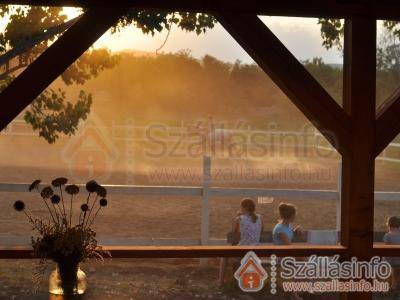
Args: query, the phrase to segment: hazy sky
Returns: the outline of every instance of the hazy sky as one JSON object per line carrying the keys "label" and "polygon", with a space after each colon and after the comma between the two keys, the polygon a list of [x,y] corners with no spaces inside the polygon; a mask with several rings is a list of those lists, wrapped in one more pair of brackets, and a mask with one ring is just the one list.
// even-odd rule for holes
{"label": "hazy sky", "polygon": [[[335,49],[326,50],[322,45],[322,39],[320,35],[320,27],[316,18],[271,17],[263,17],[261,18],[293,54],[300,60],[311,59],[315,57],[321,57],[327,63],[342,63],[342,56],[341,52]],[[182,50],[190,50],[193,56],[199,58],[207,54],[214,56],[222,60],[232,62],[239,60],[248,63],[253,61],[246,53],[224,29],[221,25],[217,24],[214,28],[199,36],[194,33],[189,33],[185,32],[174,26],[167,41],[161,52],[176,52]],[[108,32],[95,43],[95,47],[107,47],[114,51],[124,51],[122,50],[154,52],[162,45],[167,35],[166,30],[153,36],[143,34],[140,30],[130,25],[130,27],[112,35]],[[64,11],[70,19],[82,13],[75,8],[64,8]],[[7,17],[0,19],[0,29],[4,28],[8,21]],[[378,35],[382,30],[382,22],[378,22]]]}
{"label": "hazy sky", "polygon": [[[341,52],[335,49],[326,50],[322,45],[322,39],[320,35],[320,27],[317,23],[319,19],[313,18],[271,17],[263,17],[261,18],[293,54],[300,60],[310,59],[316,57],[322,57],[325,63],[342,63],[342,56]],[[246,53],[224,29],[221,25],[217,24],[214,28],[199,36],[194,33],[189,33],[185,32],[174,26],[167,41],[161,52],[175,52],[189,49],[195,57],[199,58],[207,54],[214,56],[222,60],[233,62],[236,60],[240,60],[244,62],[252,62],[252,60]],[[112,35],[108,32],[95,43],[95,47],[107,47],[114,51],[122,51],[124,50],[154,52],[162,45],[167,35],[166,30],[153,36],[143,34],[140,30],[130,25],[130,27]],[[64,11],[70,19],[82,13],[77,8],[64,8]],[[0,28],[4,28],[8,21],[7,17],[0,19]],[[382,22],[378,22],[378,35],[382,28]]]}
{"label": "hazy sky", "polygon": [[[332,63],[342,63],[342,57],[340,52],[336,50],[327,50],[322,47],[322,40],[320,36],[320,28],[317,23],[317,19],[311,18],[264,17],[262,19],[270,28],[292,52],[297,58],[303,60],[315,57],[322,57],[325,62]],[[234,61],[238,59],[244,62],[252,62],[251,58],[244,51],[224,29],[219,23],[214,29],[210,30],[205,34],[198,36],[194,33],[186,33],[176,27],[172,29],[168,40],[162,51],[167,52],[174,52],[185,49],[190,49],[194,57],[200,57],[209,54],[225,61]],[[103,36],[96,44],[97,47],[106,46],[113,50],[135,50],[155,52],[164,42],[167,32],[165,31],[154,36],[142,34],[140,30],[133,28],[128,28],[117,34],[112,35],[108,33]]]}

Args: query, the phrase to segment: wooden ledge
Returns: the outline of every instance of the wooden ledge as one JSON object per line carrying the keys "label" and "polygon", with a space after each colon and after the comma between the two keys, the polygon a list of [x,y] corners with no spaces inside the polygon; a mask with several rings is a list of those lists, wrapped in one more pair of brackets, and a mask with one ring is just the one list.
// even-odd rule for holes
{"label": "wooden ledge", "polygon": [[[260,256],[268,256],[274,254],[278,256],[309,256],[314,254],[328,256],[337,254],[341,255],[346,254],[347,250],[344,246],[332,246],[304,245],[281,246],[107,246],[102,249],[110,251],[112,258],[189,258],[212,257],[242,257],[249,251],[254,251]],[[33,252],[30,247],[18,246],[13,247],[0,247],[0,259],[34,259]]]}

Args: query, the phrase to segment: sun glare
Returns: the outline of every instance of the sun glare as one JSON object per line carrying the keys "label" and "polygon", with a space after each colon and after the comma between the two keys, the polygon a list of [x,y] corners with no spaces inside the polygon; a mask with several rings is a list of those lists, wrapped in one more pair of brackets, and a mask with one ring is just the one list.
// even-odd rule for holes
{"label": "sun glare", "polygon": [[64,7],[63,9],[63,13],[68,16],[68,20],[72,19],[78,16],[82,13],[82,9],[81,8],[69,7]]}

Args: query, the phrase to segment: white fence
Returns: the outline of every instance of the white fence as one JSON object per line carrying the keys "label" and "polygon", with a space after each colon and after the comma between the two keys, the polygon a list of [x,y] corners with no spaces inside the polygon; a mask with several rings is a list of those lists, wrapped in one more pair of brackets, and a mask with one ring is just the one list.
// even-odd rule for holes
{"label": "white fence", "polygon": [[[191,196],[201,198],[202,203],[201,220],[201,237],[198,239],[168,239],[152,238],[139,240],[126,238],[121,239],[111,237],[104,241],[100,240],[103,244],[138,245],[216,245],[226,244],[226,239],[210,239],[209,235],[210,205],[209,200],[213,197],[251,197],[256,199],[260,197],[267,197],[287,199],[317,199],[323,201],[336,201],[337,205],[337,220],[340,220],[340,175],[338,178],[338,190],[315,190],[293,189],[278,189],[244,188],[216,187],[212,186],[211,173],[211,158],[206,156],[203,160],[203,177],[202,186],[193,187],[179,186],[141,186],[119,185],[105,185],[109,194],[130,195],[135,196],[139,195],[148,196]],[[13,183],[0,183],[0,192],[28,192],[29,184]],[[400,192],[375,192],[375,199],[386,201],[400,201]],[[15,243],[20,244],[21,240],[16,237],[8,236],[8,241]],[[0,236],[0,243],[5,238]],[[340,228],[340,223],[338,222],[336,227]]]}
{"label": "white fence", "polygon": [[[292,147],[315,147],[322,150],[329,151],[334,151],[334,148],[326,141],[321,133],[315,128],[309,131],[280,131],[276,130],[277,124],[271,130],[235,129],[225,129],[233,135],[261,134],[262,136],[277,137],[281,136],[292,137],[296,136],[304,139],[305,136],[311,137],[310,141],[312,141],[311,145],[300,145],[296,143],[293,145],[289,143],[282,143],[279,147],[291,148]],[[94,125],[102,130],[110,132],[112,140],[126,140],[126,131],[130,132],[130,140],[140,142],[147,140],[146,135],[146,131],[152,126],[138,126],[134,124],[133,120],[128,120],[127,124],[118,124],[114,122],[111,126],[104,126],[101,122],[97,121],[97,117],[92,117]],[[30,125],[25,122],[21,116],[10,123],[5,129],[0,132],[0,135],[28,137],[39,136],[37,131],[33,131]],[[169,126],[165,125],[165,129],[169,131],[168,141],[175,142],[178,140],[183,143],[192,141],[183,121],[180,126]],[[376,159],[385,162],[400,163],[400,143],[392,142],[385,149]],[[395,156],[391,155],[390,150],[398,151],[399,155]],[[185,134],[185,139],[180,138]],[[86,126],[83,122],[81,126]]]}

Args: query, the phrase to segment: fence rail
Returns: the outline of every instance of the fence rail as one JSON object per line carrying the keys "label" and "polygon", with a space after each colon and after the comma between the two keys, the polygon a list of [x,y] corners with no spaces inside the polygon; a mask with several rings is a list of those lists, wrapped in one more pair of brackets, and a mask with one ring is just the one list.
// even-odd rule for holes
{"label": "fence rail", "polygon": [[[287,199],[315,199],[325,201],[336,201],[337,205],[337,219],[340,220],[340,194],[341,178],[339,173],[338,180],[337,190],[317,190],[295,189],[280,189],[246,188],[218,187],[212,186],[211,177],[211,157],[204,157],[203,162],[203,177],[202,186],[152,186],[118,185],[105,185],[109,194],[129,195],[134,196],[140,195],[145,196],[191,196],[201,198],[202,203],[201,216],[201,236],[197,239],[180,239],[158,238],[139,239],[107,237],[99,240],[105,245],[194,245],[221,245],[226,244],[226,240],[222,239],[209,239],[210,198],[215,197],[249,197],[254,198],[263,197],[267,197]],[[28,192],[29,184],[23,183],[0,183],[0,192]],[[400,192],[378,191],[375,194],[375,200],[380,201],[400,201]],[[0,244],[5,241],[8,245],[9,243],[26,244],[26,237],[18,237],[6,235],[0,235]],[[337,231],[340,227],[339,221],[337,224]],[[81,183],[79,187],[85,187]]]}

